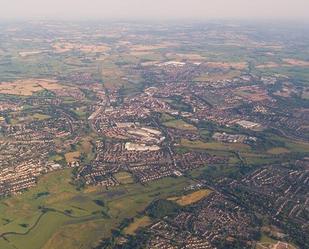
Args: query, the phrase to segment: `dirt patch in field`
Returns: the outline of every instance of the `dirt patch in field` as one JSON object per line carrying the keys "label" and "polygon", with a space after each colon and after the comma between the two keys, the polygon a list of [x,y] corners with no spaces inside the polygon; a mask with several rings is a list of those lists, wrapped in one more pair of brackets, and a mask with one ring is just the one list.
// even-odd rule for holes
{"label": "dirt patch in field", "polygon": [[178,44],[174,43],[164,42],[165,43],[158,44],[154,44],[150,45],[142,44],[133,45],[130,47],[131,51],[150,51],[154,50],[161,49],[177,45]]}
{"label": "dirt patch in field", "polygon": [[65,158],[67,163],[75,162],[75,161],[79,160],[80,154],[80,152],[78,151],[74,152],[70,152],[65,154]]}
{"label": "dirt patch in field", "polygon": [[288,59],[283,59],[282,61],[288,64],[293,66],[308,67],[309,65],[309,61],[300,60],[296,59],[286,58]]}
{"label": "dirt patch in field", "polygon": [[133,223],[131,223],[128,227],[124,229],[125,234],[133,235],[139,228],[144,227],[145,227],[151,224],[151,219],[147,216],[143,216],[143,217],[135,219]]}
{"label": "dirt patch in field", "polygon": [[175,201],[178,204],[182,206],[186,206],[197,202],[209,195],[212,191],[208,189],[202,189],[186,195],[178,197],[172,197],[167,200]]}
{"label": "dirt patch in field", "polygon": [[277,68],[281,66],[281,65],[277,63],[273,62],[266,62],[268,63],[257,65],[256,68],[258,69],[262,69]]}

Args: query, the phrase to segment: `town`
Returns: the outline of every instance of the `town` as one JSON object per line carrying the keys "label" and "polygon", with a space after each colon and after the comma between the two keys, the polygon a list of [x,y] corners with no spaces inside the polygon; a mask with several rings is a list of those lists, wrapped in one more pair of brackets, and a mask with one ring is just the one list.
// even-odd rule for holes
{"label": "town", "polygon": [[[271,249],[280,248],[307,248],[309,198],[308,194],[309,174],[309,152],[308,62],[302,54],[293,59],[287,51],[294,51],[297,46],[283,45],[280,32],[270,40],[260,40],[258,26],[254,32],[248,27],[208,24],[206,32],[200,25],[189,24],[184,31],[181,26],[157,24],[150,31],[148,25],[126,24],[100,24],[96,23],[79,25],[46,22],[41,23],[11,24],[0,26],[4,35],[0,37],[0,151],[0,247],[6,249],[19,248],[39,230],[47,234],[43,241],[36,241],[32,249],[44,248],[47,244],[59,249],[61,240],[71,245],[67,248],[133,248],[204,248],[208,249],[239,248]],[[292,36],[284,38],[287,44],[296,44],[308,48],[306,40],[296,42]],[[54,224],[50,230],[46,231],[48,217]],[[229,49],[237,43],[241,49]],[[145,247],[137,247],[136,242]]]}

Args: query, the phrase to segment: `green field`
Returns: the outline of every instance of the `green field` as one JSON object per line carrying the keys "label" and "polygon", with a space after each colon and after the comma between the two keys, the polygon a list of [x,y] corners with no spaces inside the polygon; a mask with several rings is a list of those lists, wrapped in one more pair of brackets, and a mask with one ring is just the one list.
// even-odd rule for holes
{"label": "green field", "polygon": [[129,184],[134,182],[134,180],[131,174],[127,172],[119,172],[115,174],[114,177],[116,178],[119,183],[124,184]]}
{"label": "green field", "polygon": [[227,151],[250,151],[250,146],[244,144],[236,143],[228,143],[210,142],[206,143],[199,140],[197,141],[191,141],[186,139],[182,139],[180,145],[181,143],[181,146],[192,149],[210,150]]}
{"label": "green field", "polygon": [[[15,248],[28,249],[35,249],[44,248],[48,249],[65,248],[89,248],[97,243],[101,238],[110,236],[112,229],[117,227],[124,218],[131,217],[135,217],[138,213],[142,211],[156,198],[165,198],[177,194],[181,194],[183,188],[191,183],[191,180],[184,177],[176,178],[167,178],[151,183],[147,186],[143,186],[137,183],[133,184],[123,185],[108,190],[95,187],[90,187],[82,191],[78,191],[70,184],[71,176],[71,170],[63,170],[43,176],[39,181],[37,186],[22,194],[5,199],[0,201],[0,234],[11,232],[16,232],[22,234],[10,234],[5,236],[6,240],[0,237],[0,248],[7,249]],[[104,206],[96,204],[95,200],[103,200]],[[47,211],[43,212],[38,208],[44,206]],[[123,177],[122,173],[119,177]]]}
{"label": "green field", "polygon": [[45,120],[51,118],[51,116],[43,114],[37,113],[35,113],[32,117],[33,119],[43,121],[41,120]]}
{"label": "green field", "polygon": [[169,121],[163,123],[166,127],[178,129],[184,130],[195,131],[198,129],[196,127],[190,124],[189,124],[182,120],[175,120],[177,119]]}

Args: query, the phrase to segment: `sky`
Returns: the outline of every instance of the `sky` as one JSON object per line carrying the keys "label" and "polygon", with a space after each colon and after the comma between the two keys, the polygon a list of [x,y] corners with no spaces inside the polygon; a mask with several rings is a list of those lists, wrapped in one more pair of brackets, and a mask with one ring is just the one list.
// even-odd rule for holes
{"label": "sky", "polygon": [[219,19],[283,19],[309,20],[309,0],[0,0],[0,19],[99,19],[131,19],[135,20],[144,19],[153,19],[157,20],[170,19],[190,19],[196,20]]}

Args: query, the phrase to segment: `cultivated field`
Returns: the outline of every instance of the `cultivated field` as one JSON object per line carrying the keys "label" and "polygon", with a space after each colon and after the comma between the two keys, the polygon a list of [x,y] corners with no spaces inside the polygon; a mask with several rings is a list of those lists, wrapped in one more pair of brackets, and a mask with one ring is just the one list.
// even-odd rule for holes
{"label": "cultivated field", "polygon": [[0,94],[20,95],[21,96],[30,96],[37,92],[45,90],[60,90],[65,88],[66,87],[62,85],[57,82],[52,80],[36,79],[25,79],[23,80],[17,80],[13,82],[0,82]]}
{"label": "cultivated field", "polygon": [[205,64],[209,67],[213,68],[230,69],[239,70],[243,70],[248,67],[247,62],[208,62]]}
{"label": "cultivated field", "polygon": [[54,44],[53,43],[53,48],[57,53],[61,53],[68,52],[72,50],[79,50],[86,53],[100,53],[107,52],[110,48],[106,45],[105,44],[99,45],[87,45],[78,43],[62,42],[58,42]]}

